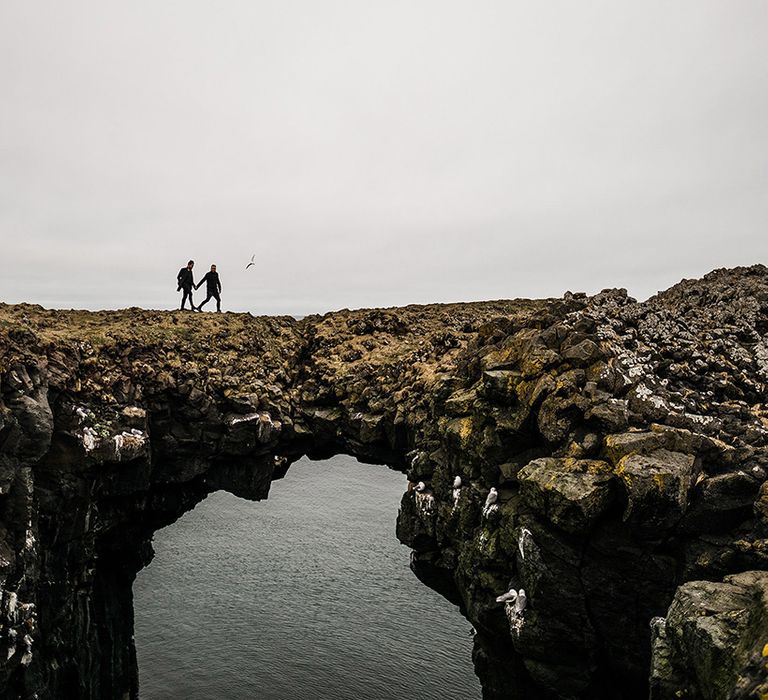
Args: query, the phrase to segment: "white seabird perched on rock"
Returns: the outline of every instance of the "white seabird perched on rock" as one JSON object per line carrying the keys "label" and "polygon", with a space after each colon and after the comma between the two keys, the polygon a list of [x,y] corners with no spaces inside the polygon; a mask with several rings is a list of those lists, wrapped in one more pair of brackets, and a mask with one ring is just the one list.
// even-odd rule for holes
{"label": "white seabird perched on rock", "polygon": [[493,509],[497,507],[498,493],[495,487],[491,487],[490,492],[488,493],[482,513],[487,516],[491,511]]}
{"label": "white seabird perched on rock", "polygon": [[496,598],[496,603],[507,603],[514,604],[518,597],[518,592],[513,588],[501,595]]}
{"label": "white seabird perched on rock", "polygon": [[518,639],[525,623],[525,618],[524,614],[527,604],[527,597],[524,589],[519,589],[513,603],[510,599],[505,605],[505,612],[510,625],[510,632]]}
{"label": "white seabird perched on rock", "polygon": [[426,487],[425,483],[423,481],[419,481],[415,487],[415,491],[419,493],[421,493],[425,491]]}
{"label": "white seabird perched on rock", "polygon": [[525,609],[527,605],[527,597],[525,591],[521,588],[518,592],[516,598],[514,606],[514,611],[517,616],[521,616]]}
{"label": "white seabird perched on rock", "polygon": [[461,480],[460,476],[455,476],[453,484],[453,490],[452,492],[453,496],[454,508],[456,508],[458,504],[459,499],[461,495]]}

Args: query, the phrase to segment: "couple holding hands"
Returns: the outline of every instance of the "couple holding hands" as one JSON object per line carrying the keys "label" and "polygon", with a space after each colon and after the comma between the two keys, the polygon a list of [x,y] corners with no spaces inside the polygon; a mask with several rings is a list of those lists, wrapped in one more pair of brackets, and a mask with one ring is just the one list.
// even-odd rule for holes
{"label": "couple holding hands", "polygon": [[[178,284],[177,291],[183,291],[181,306],[181,310],[185,310],[185,302],[188,297],[192,311],[201,311],[203,306],[213,297],[217,303],[217,312],[221,311],[220,307],[221,303],[220,297],[221,285],[215,263],[196,286],[194,283],[193,274],[194,261],[190,260],[186,267],[181,268],[177,276],[177,280]],[[206,283],[207,297],[199,306],[195,307],[192,295],[192,289],[198,289],[204,282]]]}

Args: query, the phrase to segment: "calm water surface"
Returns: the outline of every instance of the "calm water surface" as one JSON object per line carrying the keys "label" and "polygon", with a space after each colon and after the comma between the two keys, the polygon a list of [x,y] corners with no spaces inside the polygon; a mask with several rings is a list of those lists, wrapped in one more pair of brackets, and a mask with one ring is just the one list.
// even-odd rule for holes
{"label": "calm water surface", "polygon": [[291,467],[285,479],[273,483],[268,501],[250,502],[219,491],[173,525],[155,535],[155,561],[138,576],[135,586],[136,636],[142,700],[178,699],[207,700],[211,698],[279,700],[330,698],[337,700],[475,700],[481,697],[479,682],[472,671],[470,625],[454,606],[419,582],[408,568],[409,550],[397,541],[394,530],[398,505],[406,484],[404,476],[380,466],[364,465],[341,455],[325,462],[300,461]]}

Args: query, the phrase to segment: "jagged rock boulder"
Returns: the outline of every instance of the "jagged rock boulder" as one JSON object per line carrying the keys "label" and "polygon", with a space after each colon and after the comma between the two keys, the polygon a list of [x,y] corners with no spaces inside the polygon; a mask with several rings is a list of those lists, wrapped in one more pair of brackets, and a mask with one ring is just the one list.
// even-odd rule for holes
{"label": "jagged rock boulder", "polygon": [[690,492],[696,476],[696,456],[659,449],[647,455],[632,453],[621,458],[614,469],[625,495],[627,503],[623,517],[640,533],[651,538],[662,539],[668,530],[681,520],[688,506]]}
{"label": "jagged rock boulder", "polygon": [[679,588],[665,618],[655,618],[652,623],[651,700],[677,700],[684,697],[693,700],[715,700],[760,699],[768,696],[768,571],[753,571],[729,576],[721,583],[702,581],[687,582]]}
{"label": "jagged rock boulder", "polygon": [[611,465],[600,460],[581,460],[570,458],[543,458],[529,462],[517,475],[523,500],[531,507],[560,528],[570,532],[582,532],[589,528],[609,507],[614,497],[612,482],[614,478]]}

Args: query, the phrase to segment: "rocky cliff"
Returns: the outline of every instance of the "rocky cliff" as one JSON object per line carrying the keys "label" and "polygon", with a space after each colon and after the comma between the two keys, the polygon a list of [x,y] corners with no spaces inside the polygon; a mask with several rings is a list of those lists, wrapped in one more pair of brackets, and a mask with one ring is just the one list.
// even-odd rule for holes
{"label": "rocky cliff", "polygon": [[[397,536],[413,549],[412,568],[422,580],[459,604],[476,629],[474,661],[487,698],[742,698],[767,697],[768,564],[768,269],[759,266],[717,271],[638,304],[622,290],[536,301],[522,300],[340,312],[302,319],[130,310],[92,313],[0,304],[0,692],[7,698],[125,698],[137,695],[131,586],[136,573],[152,559],[151,536],[218,488],[256,500],[302,455],[319,458],[342,452],[406,471],[410,482],[398,515]],[[496,603],[497,595],[524,588],[527,601]]]}

